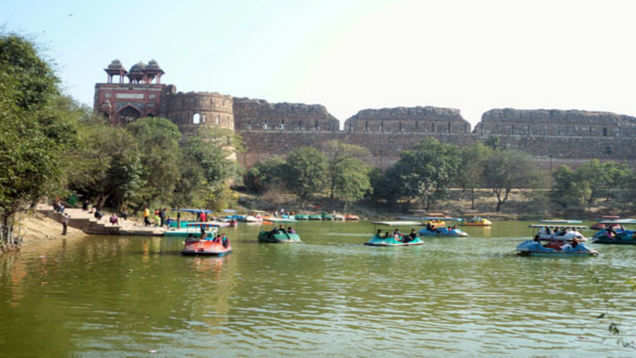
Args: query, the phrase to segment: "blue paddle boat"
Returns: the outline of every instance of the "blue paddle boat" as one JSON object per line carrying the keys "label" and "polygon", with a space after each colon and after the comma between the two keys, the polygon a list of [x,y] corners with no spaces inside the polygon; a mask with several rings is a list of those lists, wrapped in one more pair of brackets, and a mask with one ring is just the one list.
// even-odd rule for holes
{"label": "blue paddle boat", "polygon": [[581,223],[580,221],[570,220],[544,220],[539,224],[533,224],[529,227],[535,229],[534,239],[525,241],[519,244],[516,249],[518,255],[523,256],[565,257],[597,256],[599,253],[585,244],[586,238],[576,230],[582,227],[573,224]]}
{"label": "blue paddle boat", "polygon": [[[378,229],[375,235],[368,241],[363,244],[369,246],[413,246],[422,245],[424,242],[414,233],[414,229],[412,229],[413,234],[401,234],[397,228],[391,233],[387,230],[385,234],[381,234],[382,230]],[[420,222],[406,221],[379,221],[372,224],[393,227],[417,226]]]}
{"label": "blue paddle boat", "polygon": [[593,243],[606,244],[631,245],[636,245],[636,231],[625,229],[624,225],[636,225],[636,219],[619,219],[617,220],[608,220],[599,222],[600,224],[604,224],[606,228],[597,232],[593,237]]}
{"label": "blue paddle boat", "polygon": [[469,235],[460,229],[459,229],[454,226],[446,226],[446,225],[438,227],[431,223],[440,222],[444,222],[451,221],[460,222],[464,219],[459,218],[445,217],[425,217],[424,219],[426,222],[426,226],[419,231],[419,235],[423,237],[466,237]]}

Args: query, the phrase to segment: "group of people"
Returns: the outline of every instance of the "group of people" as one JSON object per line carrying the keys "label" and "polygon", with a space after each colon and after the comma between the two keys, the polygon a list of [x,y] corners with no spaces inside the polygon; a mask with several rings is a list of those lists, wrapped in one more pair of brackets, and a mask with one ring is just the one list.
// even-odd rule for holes
{"label": "group of people", "polygon": [[[151,212],[149,208],[145,206],[144,213],[144,226],[150,226],[154,223],[154,225],[158,226],[163,227],[166,221],[166,208],[156,209],[154,211],[152,217],[151,216]],[[153,222],[151,222],[151,218],[152,219]]]}
{"label": "group of people", "polygon": [[414,240],[417,236],[415,229],[411,229],[410,233],[408,234],[402,234],[397,227],[395,230],[394,228],[393,234],[391,234],[387,231],[386,231],[383,236],[381,228],[376,231],[376,236],[380,238],[387,239],[393,237],[396,241],[405,242],[409,242]]}
{"label": "group of people", "polygon": [[[437,227],[433,224],[429,222],[426,224],[426,228],[428,231],[435,232],[440,232],[440,228]],[[452,225],[454,226],[448,226],[447,229],[449,231],[454,230],[456,229],[456,225]]]}
{"label": "group of people", "polygon": [[272,235],[279,234],[279,233],[288,234],[294,234],[297,232],[290,226],[286,229],[282,226],[284,225],[280,225],[278,228],[274,227],[274,229],[269,232],[271,236]]}

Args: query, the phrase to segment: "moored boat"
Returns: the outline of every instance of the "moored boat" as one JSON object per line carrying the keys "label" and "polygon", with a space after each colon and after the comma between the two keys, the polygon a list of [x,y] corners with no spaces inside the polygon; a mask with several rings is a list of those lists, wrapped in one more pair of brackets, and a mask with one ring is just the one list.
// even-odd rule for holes
{"label": "moored boat", "polygon": [[595,233],[593,237],[593,242],[601,244],[636,245],[636,231],[625,229],[624,225],[636,225],[636,219],[619,219],[617,220],[611,220],[601,221],[601,223],[605,224],[606,228]]}
{"label": "moored boat", "polygon": [[320,214],[313,214],[308,216],[308,220],[312,220],[317,221],[323,220],[323,216]]}
{"label": "moored boat", "polygon": [[[384,235],[380,234],[382,230],[377,230],[376,234],[368,241],[363,245],[372,246],[390,247],[397,246],[414,246],[421,245],[424,243],[415,233],[415,229],[411,229],[411,234],[402,234],[396,229],[392,234],[387,231]],[[395,227],[401,227],[415,226],[420,224],[419,222],[407,221],[379,221],[372,223],[376,225]]]}
{"label": "moored boat", "polygon": [[309,219],[308,215],[304,214],[296,214],[295,216],[294,214],[294,219],[300,221],[302,221],[309,220]]}
{"label": "moored boat", "polygon": [[477,216],[464,220],[460,222],[460,225],[465,226],[467,226],[488,227],[492,225],[492,222],[488,219]]}
{"label": "moored boat", "polygon": [[346,221],[355,221],[360,220],[360,217],[356,215],[350,214],[345,214],[344,217]]}
{"label": "moored boat", "polygon": [[232,252],[232,248],[228,238],[224,237],[222,238],[199,240],[186,240],[184,248],[181,252],[184,255],[198,255],[219,256],[223,256],[228,254]]}
{"label": "moored boat", "polygon": [[[179,228],[171,228],[165,231],[163,235],[165,237],[184,238],[191,237],[195,237],[199,238],[204,230],[206,237],[214,237],[217,231],[217,226],[197,225],[199,226],[190,226]],[[201,230],[203,226],[203,231]]]}
{"label": "moored boat", "polygon": [[258,241],[268,243],[296,243],[301,242],[300,236],[296,232],[290,233],[286,232],[282,232],[278,230],[273,230],[271,231],[261,231],[258,236]]}

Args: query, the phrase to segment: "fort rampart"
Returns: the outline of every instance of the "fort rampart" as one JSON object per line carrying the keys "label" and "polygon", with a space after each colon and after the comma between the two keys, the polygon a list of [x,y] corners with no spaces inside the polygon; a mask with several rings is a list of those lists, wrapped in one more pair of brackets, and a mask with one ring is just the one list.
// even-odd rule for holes
{"label": "fort rampart", "polygon": [[[185,134],[200,126],[225,128],[237,131],[243,138],[247,151],[239,156],[239,161],[247,167],[272,155],[285,155],[298,147],[307,145],[320,148],[324,142],[334,139],[368,148],[371,154],[366,160],[373,166],[386,167],[398,160],[400,151],[409,149],[426,137],[435,137],[441,141],[461,146],[495,137],[502,148],[515,149],[531,153],[544,168],[549,163],[579,163],[588,159],[618,160],[636,163],[636,117],[604,112],[572,110],[539,110],[493,109],[485,112],[473,131],[458,109],[425,106],[372,109],[364,109],[345,121],[344,129],[340,131],[338,119],[331,115],[324,106],[293,103],[271,103],[260,99],[238,98],[213,92],[177,92],[175,86],[159,83],[163,72],[156,61],[135,64],[128,72],[117,59],[106,68],[107,83],[96,83],[94,110],[105,115],[114,124],[125,124],[143,116],[161,116],[173,120]],[[112,81],[118,77],[119,83]]]}

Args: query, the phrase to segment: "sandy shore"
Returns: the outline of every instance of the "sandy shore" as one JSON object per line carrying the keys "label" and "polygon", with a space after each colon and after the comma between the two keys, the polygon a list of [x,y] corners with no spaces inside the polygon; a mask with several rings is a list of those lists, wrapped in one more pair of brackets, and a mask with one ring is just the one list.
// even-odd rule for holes
{"label": "sandy shore", "polygon": [[35,213],[22,213],[17,216],[16,232],[23,238],[22,248],[32,248],[36,249],[41,247],[43,250],[52,245],[58,244],[64,239],[80,239],[88,236],[79,229],[73,228],[69,226],[67,230],[67,235],[62,235],[62,224],[41,214]]}

